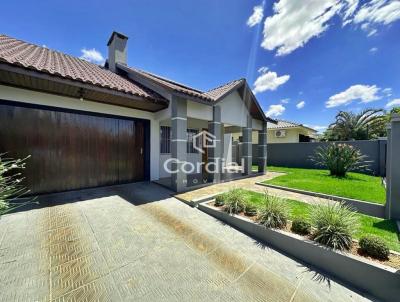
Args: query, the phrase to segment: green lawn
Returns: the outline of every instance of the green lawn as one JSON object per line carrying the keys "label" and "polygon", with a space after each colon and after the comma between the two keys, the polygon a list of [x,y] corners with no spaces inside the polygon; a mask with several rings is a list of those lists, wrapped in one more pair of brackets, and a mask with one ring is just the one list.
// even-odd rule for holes
{"label": "green lawn", "polygon": [[328,170],[308,169],[277,167],[268,166],[268,171],[285,172],[286,174],[264,182],[265,183],[321,193],[362,200],[381,204],[385,204],[386,194],[384,187],[382,186],[380,177],[372,176],[359,173],[348,173],[347,178],[339,178],[330,176]]}
{"label": "green lawn", "polygon": [[[390,249],[400,252],[400,244],[396,224],[394,220],[387,220],[378,218],[356,213],[359,223],[358,229],[354,237],[358,239],[365,235],[369,235],[369,234],[378,236],[384,240],[388,245]],[[292,220],[297,217],[307,218],[313,206],[306,203],[293,200],[285,199],[288,204],[290,211],[290,219]],[[262,207],[264,202],[263,198],[263,194],[250,191],[245,191],[246,199],[258,207]]]}

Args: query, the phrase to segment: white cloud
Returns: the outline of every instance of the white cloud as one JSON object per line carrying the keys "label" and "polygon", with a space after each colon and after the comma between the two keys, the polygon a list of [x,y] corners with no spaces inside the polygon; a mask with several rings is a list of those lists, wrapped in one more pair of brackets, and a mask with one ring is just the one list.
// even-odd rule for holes
{"label": "white cloud", "polygon": [[380,89],[375,85],[353,85],[344,91],[334,95],[330,97],[326,104],[326,108],[331,108],[336,107],[342,105],[347,105],[351,103],[355,100],[359,100],[363,103],[367,103],[383,98],[377,94]]}
{"label": "white cloud", "polygon": [[277,55],[280,56],[286,55],[298,48],[303,46],[312,38],[318,36],[328,29],[329,25],[328,23],[335,14],[341,14],[346,21],[353,14],[356,9],[358,4],[358,0],[310,0],[306,1],[280,0],[273,5],[274,14],[266,18],[264,25],[262,47],[268,50],[273,50],[277,49]]}
{"label": "white cloud", "polygon": [[390,88],[386,88],[382,90],[382,93],[387,97],[393,96],[392,95],[392,89]]}
{"label": "white cloud", "polygon": [[355,24],[361,23],[369,25],[372,24],[380,24],[387,25],[395,21],[400,19],[400,1],[392,0],[373,0],[368,3],[364,4],[358,11],[355,15],[353,21]]}
{"label": "white cloud", "polygon": [[289,98],[284,98],[286,99],[282,99],[280,102],[283,104],[288,104],[290,100]]}
{"label": "white cloud", "polygon": [[281,115],[285,112],[286,108],[282,105],[281,104],[277,104],[275,105],[270,105],[268,110],[269,111],[265,112],[266,116],[271,117],[276,117]]}
{"label": "white cloud", "polygon": [[395,99],[391,101],[386,104],[386,108],[388,108],[400,106],[400,99]]}
{"label": "white cloud", "polygon": [[259,68],[258,71],[260,73],[264,73],[268,71],[270,69],[268,67],[264,66],[263,66]]}
{"label": "white cloud", "polygon": [[264,14],[263,9],[264,11],[263,5],[258,5],[253,8],[253,14],[249,17],[247,21],[247,25],[250,27],[252,27],[258,24],[262,21]]}
{"label": "white cloud", "polygon": [[369,52],[373,53],[373,54],[377,52],[378,50],[378,48],[376,47],[374,47],[370,49]]}
{"label": "white cloud", "polygon": [[366,31],[368,36],[374,36],[377,32],[377,25],[387,25],[400,19],[400,0],[371,0],[360,6],[361,1],[357,0],[309,0],[305,1],[285,0],[278,0],[274,3],[273,10],[273,14],[267,17],[264,22],[263,39],[261,45],[264,48],[271,51],[276,50],[276,55],[279,56],[287,55],[296,49],[302,47],[313,38],[321,35],[328,29],[333,20],[334,15],[341,17],[343,26],[352,23],[360,26],[362,30]]}
{"label": "white cloud", "polygon": [[369,37],[375,35],[377,32],[376,25],[387,25],[400,19],[400,1],[392,0],[373,0],[364,4],[357,12],[354,17],[352,21],[356,24],[361,24],[362,29],[368,32],[367,36]]}
{"label": "white cloud", "polygon": [[100,64],[100,65],[104,64],[105,60],[101,53],[95,49],[89,49],[83,48],[82,50],[81,48],[82,55],[79,57],[82,59],[96,64]]}
{"label": "white cloud", "polygon": [[376,34],[377,32],[377,30],[376,29],[372,29],[372,31],[371,29],[367,35],[367,37],[370,37]]}
{"label": "white cloud", "polygon": [[304,108],[305,104],[306,104],[305,101],[301,101],[296,105],[297,109],[301,109]]}
{"label": "white cloud", "polygon": [[271,90],[271,91],[275,90],[281,85],[285,83],[290,79],[290,75],[288,75],[278,76],[276,72],[270,71],[269,72],[267,67],[262,67],[258,70],[261,75],[259,75],[259,76],[254,83],[254,87],[253,92],[255,94],[259,92],[263,92],[267,90]]}

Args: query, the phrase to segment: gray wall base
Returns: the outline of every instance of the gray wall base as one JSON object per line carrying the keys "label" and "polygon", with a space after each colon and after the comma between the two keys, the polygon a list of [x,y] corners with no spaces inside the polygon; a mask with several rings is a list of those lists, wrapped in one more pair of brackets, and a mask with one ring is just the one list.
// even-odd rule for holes
{"label": "gray wall base", "polygon": [[245,218],[235,215],[232,216],[202,202],[198,207],[202,211],[272,246],[297,259],[313,266],[350,286],[351,286],[364,293],[385,301],[398,301],[400,294],[400,274],[395,269],[374,263],[352,255],[336,251],[319,245],[311,241],[296,235],[272,229],[267,229]]}

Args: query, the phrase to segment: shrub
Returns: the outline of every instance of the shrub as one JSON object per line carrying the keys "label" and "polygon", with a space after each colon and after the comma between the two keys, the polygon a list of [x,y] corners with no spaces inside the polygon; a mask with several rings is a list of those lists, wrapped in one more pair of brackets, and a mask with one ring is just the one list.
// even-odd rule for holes
{"label": "shrub", "polygon": [[266,192],[264,195],[265,202],[265,206],[261,210],[257,220],[262,225],[268,228],[283,228],[286,226],[288,217],[289,209],[285,201],[275,196],[269,195]]}
{"label": "shrub", "polygon": [[314,207],[311,213],[311,221],[315,229],[313,236],[314,240],[319,243],[338,250],[348,250],[352,244],[352,235],[355,231],[357,227],[357,219],[355,213],[348,207],[339,203],[333,203],[326,205],[318,205]]}
{"label": "shrub", "polygon": [[230,214],[236,214],[242,212],[245,208],[245,195],[242,189],[233,189],[225,193],[225,211],[229,213]]}
{"label": "shrub", "polygon": [[292,221],[291,231],[297,234],[302,235],[307,235],[311,233],[311,224],[307,221],[303,219],[299,218],[296,219]]}
{"label": "shrub", "polygon": [[249,202],[248,201],[245,205],[245,214],[249,216],[256,216],[257,214],[257,207],[253,204]]}
{"label": "shrub", "polygon": [[21,187],[21,182],[23,179],[20,172],[14,172],[25,168],[25,160],[28,158],[22,159],[16,159],[6,158],[4,154],[0,154],[0,215],[4,214],[10,211],[15,208],[27,204],[25,203],[17,205],[12,203],[13,199],[20,197],[29,192],[22,185]]}
{"label": "shrub", "polygon": [[225,203],[225,195],[223,194],[216,196],[214,204],[219,207],[219,206],[223,206]]}
{"label": "shrub", "polygon": [[359,170],[367,170],[368,164],[365,160],[366,156],[362,155],[361,151],[348,144],[342,144],[332,143],[325,147],[318,147],[315,152],[314,156],[311,157],[311,160],[316,163],[316,164],[327,168],[332,176],[345,177],[348,171]]}
{"label": "shrub", "polygon": [[365,236],[367,237],[362,237],[359,242],[360,247],[362,252],[372,257],[384,260],[388,258],[390,253],[389,249],[387,245],[381,238],[374,236]]}

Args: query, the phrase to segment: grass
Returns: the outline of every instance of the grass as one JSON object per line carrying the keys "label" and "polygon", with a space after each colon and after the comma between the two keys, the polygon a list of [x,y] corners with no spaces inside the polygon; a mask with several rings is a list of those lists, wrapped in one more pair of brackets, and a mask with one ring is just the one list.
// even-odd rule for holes
{"label": "grass", "polygon": [[341,178],[330,176],[328,170],[308,169],[277,167],[268,166],[268,171],[285,172],[286,174],[264,182],[264,183],[321,193],[350,198],[381,204],[385,204],[386,198],[386,193],[384,188],[381,183],[381,178],[379,177],[357,173],[350,172],[347,177]]}
{"label": "grass", "polygon": [[[354,235],[354,239],[359,239],[363,236],[368,235],[376,235],[385,241],[388,245],[390,249],[400,252],[400,247],[399,236],[397,230],[396,222],[393,220],[387,220],[365,215],[357,213],[356,215],[359,223],[359,227],[357,231]],[[293,200],[285,199],[290,209],[290,220],[297,218],[307,218],[310,213],[313,206],[309,204]],[[245,197],[248,201],[254,204],[258,207],[262,207],[264,203],[263,194],[250,191],[244,191]]]}

